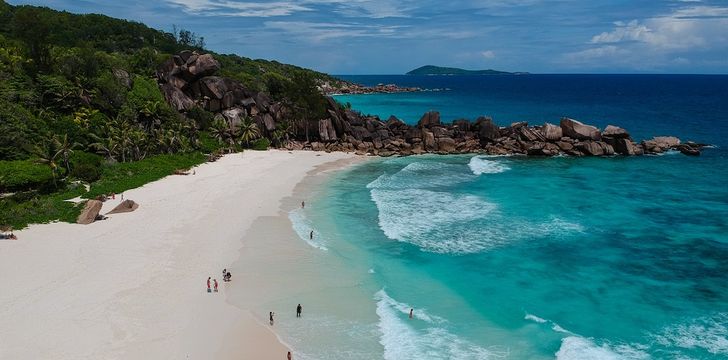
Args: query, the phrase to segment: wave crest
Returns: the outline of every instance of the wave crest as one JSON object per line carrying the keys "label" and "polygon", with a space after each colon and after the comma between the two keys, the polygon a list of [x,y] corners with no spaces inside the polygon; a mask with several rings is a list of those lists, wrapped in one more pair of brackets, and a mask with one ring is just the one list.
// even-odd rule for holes
{"label": "wave crest", "polygon": [[489,160],[483,156],[476,156],[471,158],[468,165],[474,175],[491,174],[501,173],[511,169],[509,166],[502,162],[493,160]]}
{"label": "wave crest", "polygon": [[376,312],[379,317],[380,342],[384,348],[384,360],[414,359],[443,359],[466,360],[504,358],[509,352],[493,348],[487,349],[454,335],[442,326],[433,326],[446,321],[440,318],[427,314],[423,309],[415,309],[415,315],[417,319],[425,321],[429,326],[419,330],[408,324],[409,305],[397,301],[390,297],[384,290],[380,290],[374,297],[377,302]]}

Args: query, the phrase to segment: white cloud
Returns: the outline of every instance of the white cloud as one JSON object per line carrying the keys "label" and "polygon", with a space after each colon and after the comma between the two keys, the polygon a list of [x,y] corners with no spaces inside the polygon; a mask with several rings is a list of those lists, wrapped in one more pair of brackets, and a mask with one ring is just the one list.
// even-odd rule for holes
{"label": "white cloud", "polygon": [[589,48],[567,54],[561,58],[568,62],[600,67],[615,65],[652,70],[673,66],[685,66],[694,64],[696,60],[700,60],[701,54],[713,54],[728,53],[728,7],[697,5],[691,2],[668,13],[640,20],[634,20],[627,22],[616,22],[613,29],[593,36],[588,43]]}
{"label": "white cloud", "polygon": [[394,35],[400,26],[384,26],[366,25],[354,23],[322,23],[299,21],[266,21],[264,25],[266,29],[279,30],[287,32],[294,36],[314,42],[321,42],[325,40],[339,38],[366,37],[384,37]]}
{"label": "white cloud", "polygon": [[231,16],[238,17],[261,17],[284,16],[303,11],[310,11],[313,9],[288,1],[271,2],[267,3],[259,2],[240,2],[228,0],[164,0],[169,3],[180,6],[186,12],[198,15]]}
{"label": "white cloud", "polygon": [[577,52],[572,53],[567,55],[567,58],[571,61],[578,62],[582,62],[610,58],[610,59],[616,56],[621,56],[629,54],[629,50],[622,49],[614,45],[606,45],[600,47],[592,48]]}
{"label": "white cloud", "polygon": [[482,57],[483,57],[486,59],[494,59],[496,56],[495,52],[491,50],[485,50],[487,51],[483,51],[480,53]]}
{"label": "white cloud", "polygon": [[248,17],[261,17],[288,16],[298,12],[315,10],[314,6],[321,6],[330,7],[329,11],[342,15],[352,17],[380,18],[399,17],[409,17],[408,12],[414,8],[413,6],[404,6],[400,1],[388,0],[294,0],[267,2],[259,2],[228,0],[164,0],[167,2],[181,7],[185,11],[192,14],[201,15]]}
{"label": "white cloud", "polygon": [[662,51],[677,51],[700,48],[713,47],[723,47],[728,46],[728,7],[693,6],[678,9],[669,14],[646,19],[642,22],[635,20],[628,22],[616,22],[614,30],[593,36],[590,42],[594,44],[613,44],[629,42],[636,42],[641,43],[651,50]]}
{"label": "white cloud", "polygon": [[654,34],[651,34],[652,30],[641,24],[640,25],[636,19],[628,23],[620,22],[615,22],[616,28],[610,32],[602,32],[601,34],[593,36],[590,42],[595,44],[606,43],[615,43],[625,41],[639,41],[645,39]]}

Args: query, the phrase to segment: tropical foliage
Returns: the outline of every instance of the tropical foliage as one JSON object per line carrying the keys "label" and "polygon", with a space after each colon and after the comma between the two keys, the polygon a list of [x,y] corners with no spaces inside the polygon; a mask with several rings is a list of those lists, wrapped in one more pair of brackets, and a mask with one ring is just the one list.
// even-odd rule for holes
{"label": "tropical foliage", "polygon": [[[10,223],[18,225],[30,221],[67,220],[77,210],[61,200],[83,194],[77,181],[91,182],[91,194],[109,190],[115,191],[169,174],[173,170],[203,161],[202,152],[239,151],[245,148],[267,148],[272,143],[279,146],[309,127],[307,122],[323,113],[324,99],[315,87],[318,81],[339,81],[324,74],[272,61],[251,59],[235,55],[212,54],[221,62],[221,76],[237,79],[250,89],[270,92],[272,98],[301,113],[291,124],[282,124],[267,138],[253,119],[245,118],[233,125],[200,108],[193,109],[182,116],[167,105],[154,76],[160,65],[175,53],[185,49],[204,51],[205,39],[188,30],[175,28],[170,32],[156,30],[139,23],[94,14],[78,15],[35,6],[12,6],[0,0],[0,213],[0,225]],[[117,171],[139,168],[154,175],[116,176]]]}

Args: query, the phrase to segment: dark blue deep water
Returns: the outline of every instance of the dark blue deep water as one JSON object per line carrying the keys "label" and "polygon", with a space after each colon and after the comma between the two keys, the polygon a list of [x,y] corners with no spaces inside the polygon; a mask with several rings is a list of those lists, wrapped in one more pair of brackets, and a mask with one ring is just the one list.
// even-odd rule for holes
{"label": "dark blue deep water", "polygon": [[527,121],[532,124],[540,124],[547,121],[558,124],[560,117],[567,116],[602,127],[612,124],[627,128],[637,139],[668,134],[718,144],[728,144],[728,76],[701,75],[535,75],[513,76],[418,76],[395,75],[391,76],[340,76],[344,79],[366,85],[381,83],[393,83],[403,86],[416,86],[426,89],[446,89],[431,92],[345,96],[336,97],[341,103],[350,102],[355,109],[386,119],[389,115],[395,115],[409,123],[415,123],[425,111],[434,110],[441,111],[443,121],[451,121],[458,118],[474,119],[481,115],[491,116],[495,122],[503,126],[518,121]]}

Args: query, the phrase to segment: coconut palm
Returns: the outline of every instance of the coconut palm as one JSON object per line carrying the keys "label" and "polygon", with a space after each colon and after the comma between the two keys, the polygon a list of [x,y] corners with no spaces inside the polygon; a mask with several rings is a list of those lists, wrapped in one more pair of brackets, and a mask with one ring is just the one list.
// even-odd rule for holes
{"label": "coconut palm", "polygon": [[215,139],[221,144],[225,143],[229,135],[230,130],[228,124],[224,120],[220,119],[215,119],[211,125],[209,131],[211,136]]}
{"label": "coconut palm", "polygon": [[80,147],[80,144],[76,142],[70,142],[66,133],[61,137],[59,137],[54,135],[52,139],[57,150],[56,157],[62,160],[65,171],[65,176],[68,176],[70,172],[70,157],[73,153],[76,148]]}
{"label": "coconut palm", "polygon": [[260,132],[258,128],[256,123],[252,122],[251,118],[245,117],[241,123],[238,127],[237,132],[237,136],[240,141],[246,146],[244,147],[249,147],[250,142],[260,137]]}
{"label": "coconut palm", "polygon": [[58,167],[57,160],[59,153],[57,147],[57,142],[51,137],[44,141],[40,144],[32,148],[32,152],[37,158],[36,162],[48,165],[52,173],[53,180],[54,186],[58,187],[57,186],[56,178],[57,178]]}
{"label": "coconut palm", "polygon": [[105,136],[100,136],[91,132],[89,135],[95,143],[90,144],[90,147],[94,149],[99,153],[105,155],[107,159],[114,160],[117,153],[118,144],[114,136],[108,134]]}

